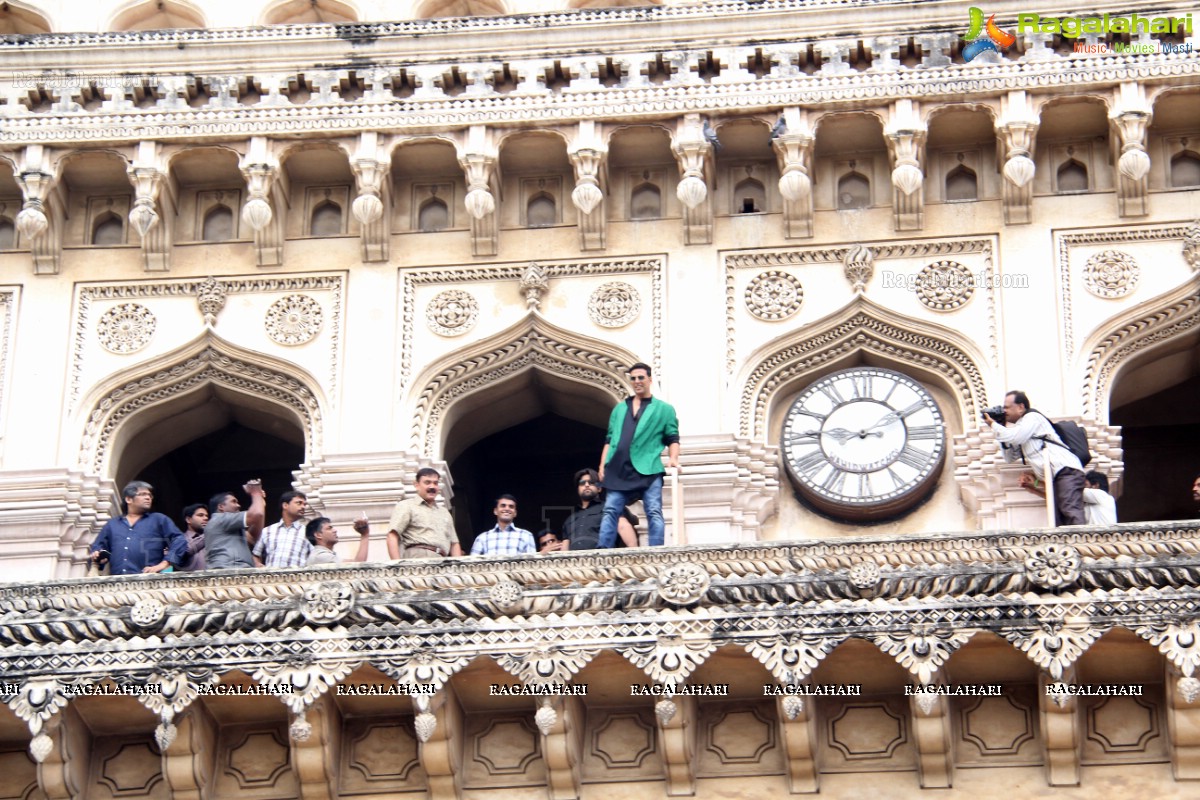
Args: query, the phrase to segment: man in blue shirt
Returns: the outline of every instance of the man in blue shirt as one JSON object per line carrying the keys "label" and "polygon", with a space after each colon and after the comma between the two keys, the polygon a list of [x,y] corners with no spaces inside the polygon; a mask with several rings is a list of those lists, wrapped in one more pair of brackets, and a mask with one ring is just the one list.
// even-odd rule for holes
{"label": "man in blue shirt", "polygon": [[119,575],[161,572],[169,567],[183,563],[187,556],[187,540],[168,516],[150,511],[153,500],[153,487],[146,482],[132,481],[123,488],[122,495],[127,508],[125,516],[110,519],[90,547],[92,561],[102,563],[105,558],[109,559],[111,575]]}
{"label": "man in blue shirt", "polygon": [[479,535],[472,546],[470,555],[520,555],[537,553],[533,535],[530,531],[516,527],[513,523],[517,512],[516,500],[512,495],[504,494],[497,499],[494,510],[497,523],[494,528]]}

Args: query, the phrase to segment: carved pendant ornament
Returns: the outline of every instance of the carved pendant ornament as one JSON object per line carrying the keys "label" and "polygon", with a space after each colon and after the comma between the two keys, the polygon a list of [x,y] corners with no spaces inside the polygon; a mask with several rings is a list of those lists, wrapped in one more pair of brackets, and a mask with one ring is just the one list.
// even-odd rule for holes
{"label": "carved pendant ornament", "polygon": [[439,293],[430,301],[426,308],[426,322],[431,331],[444,336],[460,336],[473,328],[478,318],[479,306],[474,297],[464,290],[451,289]]}
{"label": "carved pendant ornament", "polygon": [[589,315],[595,324],[608,328],[618,328],[629,324],[638,317],[641,307],[640,297],[636,289],[628,283],[617,281],[604,284],[592,292],[588,304]]}
{"label": "carved pendant ornament", "polygon": [[282,345],[293,346],[304,344],[315,338],[321,330],[323,319],[323,314],[320,304],[312,298],[302,294],[294,294],[282,298],[271,305],[266,315],[265,325],[269,338]]}
{"label": "carved pendant ornament", "polygon": [[750,314],[759,319],[772,322],[784,320],[798,312],[803,302],[804,294],[800,281],[790,274],[775,270],[758,274],[747,287],[745,294],[745,304]]}
{"label": "carved pendant ornament", "polygon": [[1099,298],[1112,299],[1126,296],[1135,290],[1140,276],[1140,269],[1135,259],[1129,254],[1114,250],[1106,250],[1089,258],[1083,269],[1083,282],[1088,291]]}
{"label": "carved pendant ornament", "polygon": [[118,354],[128,354],[138,351],[148,344],[154,333],[157,323],[155,315],[146,307],[136,303],[124,303],[109,310],[100,318],[97,328],[100,343],[108,351]]}

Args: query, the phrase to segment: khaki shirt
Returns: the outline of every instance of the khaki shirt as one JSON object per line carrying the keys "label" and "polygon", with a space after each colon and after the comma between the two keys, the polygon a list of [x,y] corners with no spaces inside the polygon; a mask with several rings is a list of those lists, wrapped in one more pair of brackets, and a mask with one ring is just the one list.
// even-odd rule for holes
{"label": "khaki shirt", "polygon": [[412,497],[397,503],[390,519],[388,530],[399,534],[401,547],[406,547],[417,544],[439,547],[448,554],[453,544],[457,543],[452,517],[445,508],[438,506],[429,506],[419,497]]}

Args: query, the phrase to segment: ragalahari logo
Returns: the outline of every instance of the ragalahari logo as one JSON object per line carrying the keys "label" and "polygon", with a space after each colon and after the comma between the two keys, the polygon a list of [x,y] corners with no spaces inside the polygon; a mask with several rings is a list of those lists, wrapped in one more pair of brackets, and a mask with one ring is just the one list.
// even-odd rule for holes
{"label": "ragalahari logo", "polygon": [[995,25],[995,15],[988,17],[985,24],[983,11],[976,7],[970,7],[969,12],[969,28],[963,39],[969,43],[963,47],[962,54],[965,61],[969,62],[982,53],[989,51],[998,53],[1014,44],[1016,40],[1016,35],[1003,31]]}

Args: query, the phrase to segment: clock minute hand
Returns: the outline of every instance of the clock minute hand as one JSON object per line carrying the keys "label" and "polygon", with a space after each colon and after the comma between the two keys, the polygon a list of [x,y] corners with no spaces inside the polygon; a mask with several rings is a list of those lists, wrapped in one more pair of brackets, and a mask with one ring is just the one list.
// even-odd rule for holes
{"label": "clock minute hand", "polygon": [[824,432],[824,434],[830,436],[839,442],[839,444],[843,444],[860,434],[857,432],[838,427]]}
{"label": "clock minute hand", "polygon": [[892,423],[900,420],[902,415],[897,411],[893,410],[885,415],[873,425],[866,429],[866,431],[872,431],[877,428],[892,424]]}

